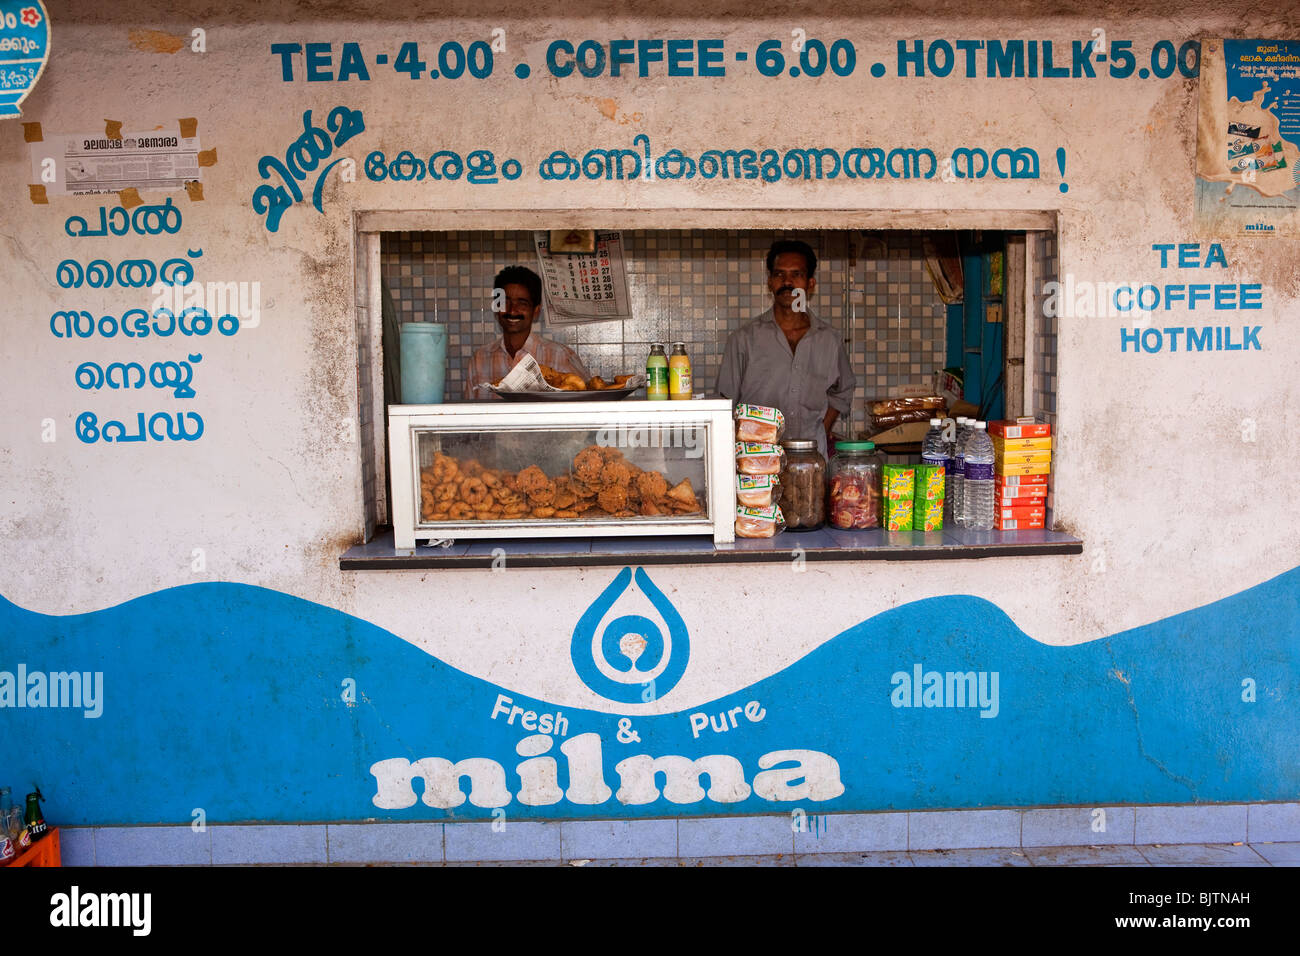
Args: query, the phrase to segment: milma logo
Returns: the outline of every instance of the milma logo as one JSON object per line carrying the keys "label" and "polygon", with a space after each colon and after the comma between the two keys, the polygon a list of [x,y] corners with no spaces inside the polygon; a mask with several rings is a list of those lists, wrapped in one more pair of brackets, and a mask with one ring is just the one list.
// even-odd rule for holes
{"label": "milma logo", "polygon": [[1263,232],[1271,232],[1275,230],[1274,225],[1260,222],[1261,223],[1247,224],[1243,227],[1246,231]]}
{"label": "milma logo", "polygon": [[689,638],[685,622],[672,604],[639,567],[635,573],[636,585],[654,607],[668,631],[667,638],[656,623],[643,615],[635,614],[622,615],[609,622],[599,635],[597,627],[634,579],[632,569],[624,568],[579,619],[572,637],[571,655],[575,671],[586,686],[603,697],[619,703],[647,703],[662,697],[677,684],[685,672],[689,656]]}

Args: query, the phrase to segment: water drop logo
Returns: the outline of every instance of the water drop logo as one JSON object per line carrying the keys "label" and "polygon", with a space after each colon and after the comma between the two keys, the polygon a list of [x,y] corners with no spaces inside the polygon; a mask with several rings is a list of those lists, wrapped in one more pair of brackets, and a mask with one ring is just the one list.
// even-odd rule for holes
{"label": "water drop logo", "polygon": [[[641,614],[627,614],[612,619],[598,635],[597,628],[634,579],[632,569],[624,568],[584,613],[576,625],[571,645],[571,654],[576,673],[588,688],[608,699],[621,703],[649,702],[665,695],[677,684],[685,672],[689,656],[689,638],[685,623],[673,605],[639,567],[635,573],[636,584],[658,613],[668,630],[667,639],[656,622]],[[597,654],[607,669],[602,669],[597,660]]]}
{"label": "water drop logo", "polygon": [[21,115],[19,105],[35,85],[48,61],[50,32],[48,15],[41,0],[0,0],[0,119],[14,118]]}

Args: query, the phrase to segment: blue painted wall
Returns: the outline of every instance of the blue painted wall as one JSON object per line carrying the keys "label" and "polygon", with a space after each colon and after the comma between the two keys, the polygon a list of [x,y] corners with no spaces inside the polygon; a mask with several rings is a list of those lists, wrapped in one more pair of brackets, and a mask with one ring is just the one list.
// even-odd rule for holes
{"label": "blue painted wall", "polygon": [[[715,714],[758,700],[764,717],[723,733],[693,733],[687,712],[631,719],[535,701],[452,668],[386,631],[343,613],[269,590],[234,584],[199,584],[156,593],[95,613],[66,617],[39,616],[0,600],[0,672],[102,671],[102,715],[88,719],[82,709],[15,707],[13,680],[0,687],[0,768],[17,793],[39,780],[49,818],[66,824],[187,823],[200,807],[209,822],[491,818],[488,807],[378,809],[372,763],[387,759],[487,757],[503,765],[511,793],[518,791],[516,743],[528,733],[489,716],[500,693],[537,712],[564,712],[568,735],[599,734],[608,786],[619,789],[615,763],[633,754],[737,757],[752,785],[762,754],[789,749],[817,750],[835,759],[845,791],[829,801],[798,803],[810,812],[910,808],[1290,800],[1300,795],[1300,663],[1300,568],[1213,604],[1084,645],[1054,648],[1028,638],[995,605],[961,594],[916,602],[863,621],[777,674],[697,710]],[[786,811],[792,807],[751,795],[745,801],[642,804],[506,806],[511,818],[625,817]],[[911,675],[917,663],[924,672],[974,672],[997,677],[997,707],[897,706],[919,700],[895,675]],[[356,703],[343,701],[344,678],[356,680]],[[561,787],[566,785],[564,760],[555,737]]]}

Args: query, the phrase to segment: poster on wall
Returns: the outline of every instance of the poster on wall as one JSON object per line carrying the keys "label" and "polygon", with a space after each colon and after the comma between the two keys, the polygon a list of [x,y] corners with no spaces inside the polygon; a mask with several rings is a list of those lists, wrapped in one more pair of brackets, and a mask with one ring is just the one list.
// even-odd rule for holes
{"label": "poster on wall", "polygon": [[1208,40],[1202,45],[1195,200],[1195,225],[1202,236],[1231,237],[1263,235],[1300,236],[1300,41],[1246,40]]}
{"label": "poster on wall", "polygon": [[597,231],[595,238],[595,251],[591,253],[552,253],[550,248],[551,236],[547,231],[536,231],[535,244],[546,297],[548,322],[557,325],[570,325],[590,322],[631,319],[631,313],[621,233],[617,231]]}

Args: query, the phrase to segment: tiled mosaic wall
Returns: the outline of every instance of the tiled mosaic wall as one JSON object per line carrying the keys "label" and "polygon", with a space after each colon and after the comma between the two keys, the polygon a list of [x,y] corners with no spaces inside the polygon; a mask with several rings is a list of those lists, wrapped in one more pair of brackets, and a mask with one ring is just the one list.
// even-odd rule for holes
{"label": "tiled mosaic wall", "polygon": [[[781,234],[769,231],[625,231],[623,235],[633,320],[548,328],[544,309],[535,330],[574,349],[593,373],[606,376],[643,369],[651,342],[685,341],[693,364],[697,391],[712,396],[727,335],[770,306],[764,259],[771,242]],[[898,385],[928,382],[944,360],[944,308],[924,268],[919,233],[822,232],[790,234],[810,243],[819,256],[817,291],[810,304],[817,314],[842,332],[859,381],[849,428],[855,434],[866,428],[866,401],[888,395]],[[396,302],[400,321],[435,321],[449,324],[447,399],[461,400],[470,353],[500,335],[490,308],[492,277],[504,265],[523,264],[539,272],[531,231],[384,234],[381,247],[382,272]]]}

